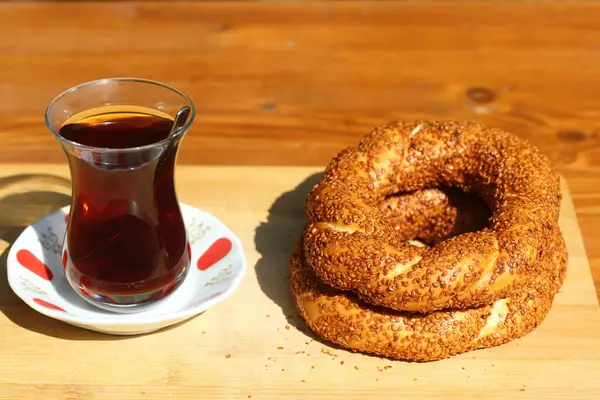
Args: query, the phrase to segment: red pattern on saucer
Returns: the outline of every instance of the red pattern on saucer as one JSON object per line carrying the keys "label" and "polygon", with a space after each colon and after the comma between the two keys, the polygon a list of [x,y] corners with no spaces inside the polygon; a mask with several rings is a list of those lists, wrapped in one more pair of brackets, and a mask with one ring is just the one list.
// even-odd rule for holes
{"label": "red pattern on saucer", "polygon": [[16,257],[20,265],[32,272],[43,279],[48,281],[52,280],[53,276],[51,269],[35,256],[31,251],[26,249],[18,250]]}
{"label": "red pattern on saucer", "polygon": [[53,304],[47,301],[37,298],[33,298],[33,301],[38,304],[47,308],[63,312],[67,312],[65,310],[60,307]]}
{"label": "red pattern on saucer", "polygon": [[230,251],[232,247],[232,242],[227,238],[223,237],[216,240],[199,258],[197,262],[197,266],[199,270],[204,271],[216,264],[227,255]]}

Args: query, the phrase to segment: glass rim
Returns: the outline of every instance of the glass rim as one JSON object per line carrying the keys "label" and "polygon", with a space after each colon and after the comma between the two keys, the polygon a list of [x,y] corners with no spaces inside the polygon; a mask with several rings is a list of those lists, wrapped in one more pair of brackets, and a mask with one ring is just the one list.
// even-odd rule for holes
{"label": "glass rim", "polygon": [[[45,122],[46,126],[59,141],[66,143],[82,150],[95,151],[99,151],[104,153],[127,152],[135,152],[153,148],[172,141],[180,136],[189,129],[195,119],[196,109],[191,97],[184,92],[174,87],[164,83],[150,79],[130,77],[114,77],[112,78],[105,78],[84,82],[70,88],[55,96],[50,102],[45,110]],[[190,108],[190,113],[187,122],[173,134],[162,140],[149,144],[141,146],[125,148],[110,148],[85,145],[68,139],[59,134],[51,125],[49,114],[53,106],[60,100],[66,96],[78,90],[88,87],[105,84],[113,81],[136,83],[143,83],[158,86],[171,91],[182,97]]]}

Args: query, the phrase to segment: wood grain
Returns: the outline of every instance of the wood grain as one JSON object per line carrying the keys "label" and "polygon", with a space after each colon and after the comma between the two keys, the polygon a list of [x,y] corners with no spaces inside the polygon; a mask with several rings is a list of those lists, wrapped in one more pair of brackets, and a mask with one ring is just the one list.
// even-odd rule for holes
{"label": "wood grain", "polygon": [[[289,289],[288,260],[290,250],[304,223],[303,204],[308,190],[318,177],[319,168],[295,167],[216,167],[182,166],[177,171],[178,194],[182,202],[198,206],[216,215],[238,234],[246,251],[249,270],[238,290],[231,297],[200,316],[176,327],[153,334],[136,337],[113,337],[82,330],[37,314],[17,298],[9,289],[4,274],[0,278],[0,399],[130,399],[165,398],[198,400],[240,399],[293,400],[324,399],[362,399],[374,396],[381,399],[397,399],[399,389],[405,398],[492,400],[515,398],[596,400],[600,395],[600,381],[596,380],[600,355],[600,312],[575,215],[567,188],[560,223],[566,238],[570,257],[568,276],[548,317],[538,329],[524,338],[501,347],[468,353],[435,363],[406,363],[346,352],[323,343],[302,330],[304,326],[296,316]],[[68,172],[65,166],[47,165],[0,165],[0,233],[12,232],[12,238],[3,236],[8,244],[23,226],[68,202]]]}
{"label": "wood grain", "polygon": [[58,145],[44,127],[43,115],[46,105],[58,93],[83,81],[112,76],[139,76],[168,82],[190,93],[199,108],[198,119],[185,140],[179,159],[182,164],[227,165],[299,165],[322,166],[344,146],[355,143],[375,125],[397,118],[473,119],[503,128],[534,141],[553,161],[569,181],[597,286],[600,292],[600,116],[596,91],[600,84],[600,2],[523,2],[503,1],[481,2],[325,2],[313,3],[233,2],[42,2],[0,2],[0,139],[3,144],[0,162],[65,162]]}

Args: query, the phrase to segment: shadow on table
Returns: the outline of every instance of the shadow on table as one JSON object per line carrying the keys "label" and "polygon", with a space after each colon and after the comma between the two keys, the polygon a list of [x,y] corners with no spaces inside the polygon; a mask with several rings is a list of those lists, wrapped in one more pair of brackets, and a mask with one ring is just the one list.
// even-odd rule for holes
{"label": "shadow on table", "polygon": [[275,303],[280,307],[289,324],[295,326],[314,339],[320,341],[307,327],[303,321],[298,315],[291,294],[289,268],[289,262],[292,249],[299,237],[306,223],[304,208],[307,196],[312,187],[323,177],[321,172],[308,177],[295,188],[277,198],[270,208],[266,222],[259,225],[255,232],[255,245],[260,257],[255,267],[258,282],[262,291]]}

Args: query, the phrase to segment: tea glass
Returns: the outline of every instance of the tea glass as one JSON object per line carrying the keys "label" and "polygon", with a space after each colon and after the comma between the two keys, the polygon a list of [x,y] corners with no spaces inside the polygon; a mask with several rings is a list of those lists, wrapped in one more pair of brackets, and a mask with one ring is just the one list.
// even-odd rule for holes
{"label": "tea glass", "polygon": [[[45,114],[47,128],[55,135],[67,158],[72,182],[72,197],[63,247],[62,260],[68,282],[75,291],[88,302],[100,308],[118,312],[136,312],[166,297],[180,285],[189,270],[190,258],[187,234],[175,189],[174,170],[181,141],[195,119],[195,107],[190,97],[183,92],[160,82],[135,78],[111,78],[84,83],[67,90],[51,101]],[[141,113],[155,117],[165,125],[171,126],[176,114],[184,106],[189,106],[191,110],[185,122],[179,129],[159,140],[132,147],[115,147],[110,137],[98,136],[93,146],[79,143],[76,136],[64,137],[60,129],[100,115],[106,124]]]}

